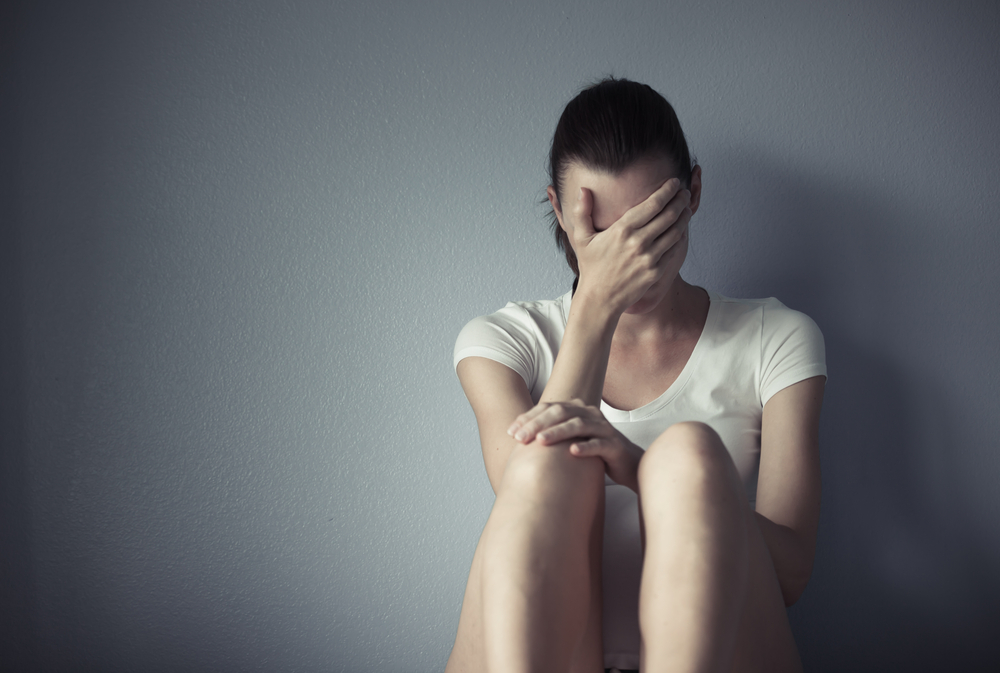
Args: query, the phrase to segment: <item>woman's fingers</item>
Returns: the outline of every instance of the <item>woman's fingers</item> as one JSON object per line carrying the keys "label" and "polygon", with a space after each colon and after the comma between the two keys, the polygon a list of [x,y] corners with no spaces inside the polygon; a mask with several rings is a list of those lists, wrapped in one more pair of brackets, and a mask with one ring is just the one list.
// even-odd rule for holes
{"label": "woman's fingers", "polygon": [[575,221],[574,231],[579,227],[579,236],[585,239],[590,239],[597,233],[594,228],[592,219],[593,203],[593,195],[590,189],[581,187],[579,193],[577,202],[573,210]]}
{"label": "woman's fingers", "polygon": [[582,413],[583,405],[574,401],[564,403],[540,404],[518,417],[508,430],[509,434],[519,441],[526,443],[532,441],[539,432],[558,424],[574,416]]}
{"label": "woman's fingers", "polygon": [[601,456],[608,447],[608,442],[603,438],[592,438],[584,441],[574,442],[570,447],[570,452],[575,456],[585,457],[596,456]]}
{"label": "woman's fingers", "polygon": [[619,221],[623,227],[630,229],[638,229],[646,226],[664,210],[680,192],[684,191],[678,178],[672,178],[667,181],[644,201],[626,212]]}
{"label": "woman's fingers", "polygon": [[678,222],[685,210],[689,210],[691,195],[690,191],[686,189],[681,189],[662,210],[643,227],[637,231],[636,235],[641,237],[647,246],[660,237]]}
{"label": "woman's fingers", "polygon": [[689,208],[684,208],[673,225],[667,228],[658,238],[653,241],[649,250],[652,258],[657,264],[666,253],[680,242],[686,236],[692,214]]}
{"label": "woman's fingers", "polygon": [[517,417],[507,431],[508,435],[515,436],[518,431],[533,419],[545,411],[550,405],[546,404],[539,404]]}
{"label": "woman's fingers", "polygon": [[565,421],[548,427],[538,433],[536,437],[539,441],[546,444],[559,442],[574,438],[586,436],[593,434],[589,423],[579,416],[575,416]]}
{"label": "woman's fingers", "polygon": [[[628,212],[620,221],[623,225],[632,228],[631,235],[641,241],[640,245],[654,265],[658,263],[661,257],[683,237],[691,216],[690,208],[691,192],[680,185],[679,181],[675,178],[666,183],[643,203]],[[634,215],[636,219],[632,221],[632,225],[624,225],[624,221]]]}

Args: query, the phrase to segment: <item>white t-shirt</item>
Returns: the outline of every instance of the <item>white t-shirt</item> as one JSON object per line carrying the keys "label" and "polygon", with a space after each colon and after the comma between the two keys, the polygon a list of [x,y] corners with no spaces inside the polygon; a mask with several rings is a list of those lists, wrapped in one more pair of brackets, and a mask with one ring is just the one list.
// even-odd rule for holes
{"label": "white t-shirt", "polygon": [[[701,421],[712,427],[720,436],[733,459],[744,484],[751,506],[755,506],[763,406],[776,392],[803,379],[826,374],[824,338],[816,323],[803,313],[787,308],[776,299],[731,299],[709,290],[710,306],[704,329],[689,359],[677,379],[655,400],[631,412],[615,409],[603,401],[599,407],[609,422],[631,441],[645,450],[668,426],[681,421]],[[567,323],[573,292],[569,292],[555,300],[511,302],[497,312],[471,320],[460,332],[454,350],[454,366],[464,357],[481,356],[508,366],[523,378],[536,404],[546,387]],[[605,667],[639,668],[638,598],[642,558],[636,493],[606,478],[606,495],[603,564],[603,636]]]}

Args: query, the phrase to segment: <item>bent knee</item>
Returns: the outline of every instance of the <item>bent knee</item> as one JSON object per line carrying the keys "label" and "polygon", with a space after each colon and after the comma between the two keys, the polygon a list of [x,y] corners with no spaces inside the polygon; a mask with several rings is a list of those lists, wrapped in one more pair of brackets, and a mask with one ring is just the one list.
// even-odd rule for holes
{"label": "bent knee", "polygon": [[652,446],[690,446],[713,445],[722,446],[722,442],[717,432],[708,424],[698,421],[685,421],[673,424],[669,427],[655,439]]}
{"label": "bent knee", "polygon": [[511,452],[504,474],[501,487],[534,490],[545,490],[557,482],[568,480],[579,481],[581,486],[592,485],[596,487],[603,484],[604,464],[600,458],[574,456],[569,451],[570,441],[549,445],[543,445],[535,441],[525,445],[518,445]]}
{"label": "bent knee", "polygon": [[694,421],[672,424],[652,443],[640,461],[639,470],[639,483],[662,479],[682,479],[686,483],[716,480],[739,483],[739,477],[732,459],[717,432],[705,423]]}

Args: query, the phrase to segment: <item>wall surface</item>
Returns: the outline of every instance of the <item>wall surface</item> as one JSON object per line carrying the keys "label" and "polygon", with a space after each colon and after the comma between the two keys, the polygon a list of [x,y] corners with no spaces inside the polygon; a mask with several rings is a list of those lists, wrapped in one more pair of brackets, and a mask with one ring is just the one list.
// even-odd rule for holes
{"label": "wall surface", "polygon": [[976,670],[1000,657],[1000,489],[997,334],[1000,329],[1000,124],[1000,6],[992,2],[600,2],[593,0],[432,2],[178,1],[168,2],[31,2],[2,9],[0,343],[2,535],[0,658],[6,671],[437,671],[449,655],[472,551],[492,502],[472,414],[451,367],[453,339],[466,321],[515,299],[554,298],[571,282],[544,220],[545,156],[557,116],[579,87],[609,72],[649,83],[673,101],[706,178],[683,277],[731,296],[773,296],[813,317],[825,333],[830,375],[822,420],[823,510],[813,582],[790,615],[807,671]]}

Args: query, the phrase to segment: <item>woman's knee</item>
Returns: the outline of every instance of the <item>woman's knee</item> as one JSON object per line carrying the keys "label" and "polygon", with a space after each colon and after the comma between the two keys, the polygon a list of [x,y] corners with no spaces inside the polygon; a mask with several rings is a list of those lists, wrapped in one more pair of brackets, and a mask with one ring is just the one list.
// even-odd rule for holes
{"label": "woman's knee", "polygon": [[595,488],[603,485],[604,463],[598,458],[573,456],[569,451],[570,442],[547,445],[533,442],[525,445],[518,445],[512,450],[505,470],[501,488],[515,488],[520,491],[550,491],[555,485],[570,482],[579,482],[580,487],[591,486]]}
{"label": "woman's knee", "polygon": [[721,482],[729,486],[739,486],[739,477],[732,459],[717,432],[707,424],[695,421],[672,424],[652,443],[640,461],[639,476],[640,485],[661,479],[680,480],[687,484]]}

